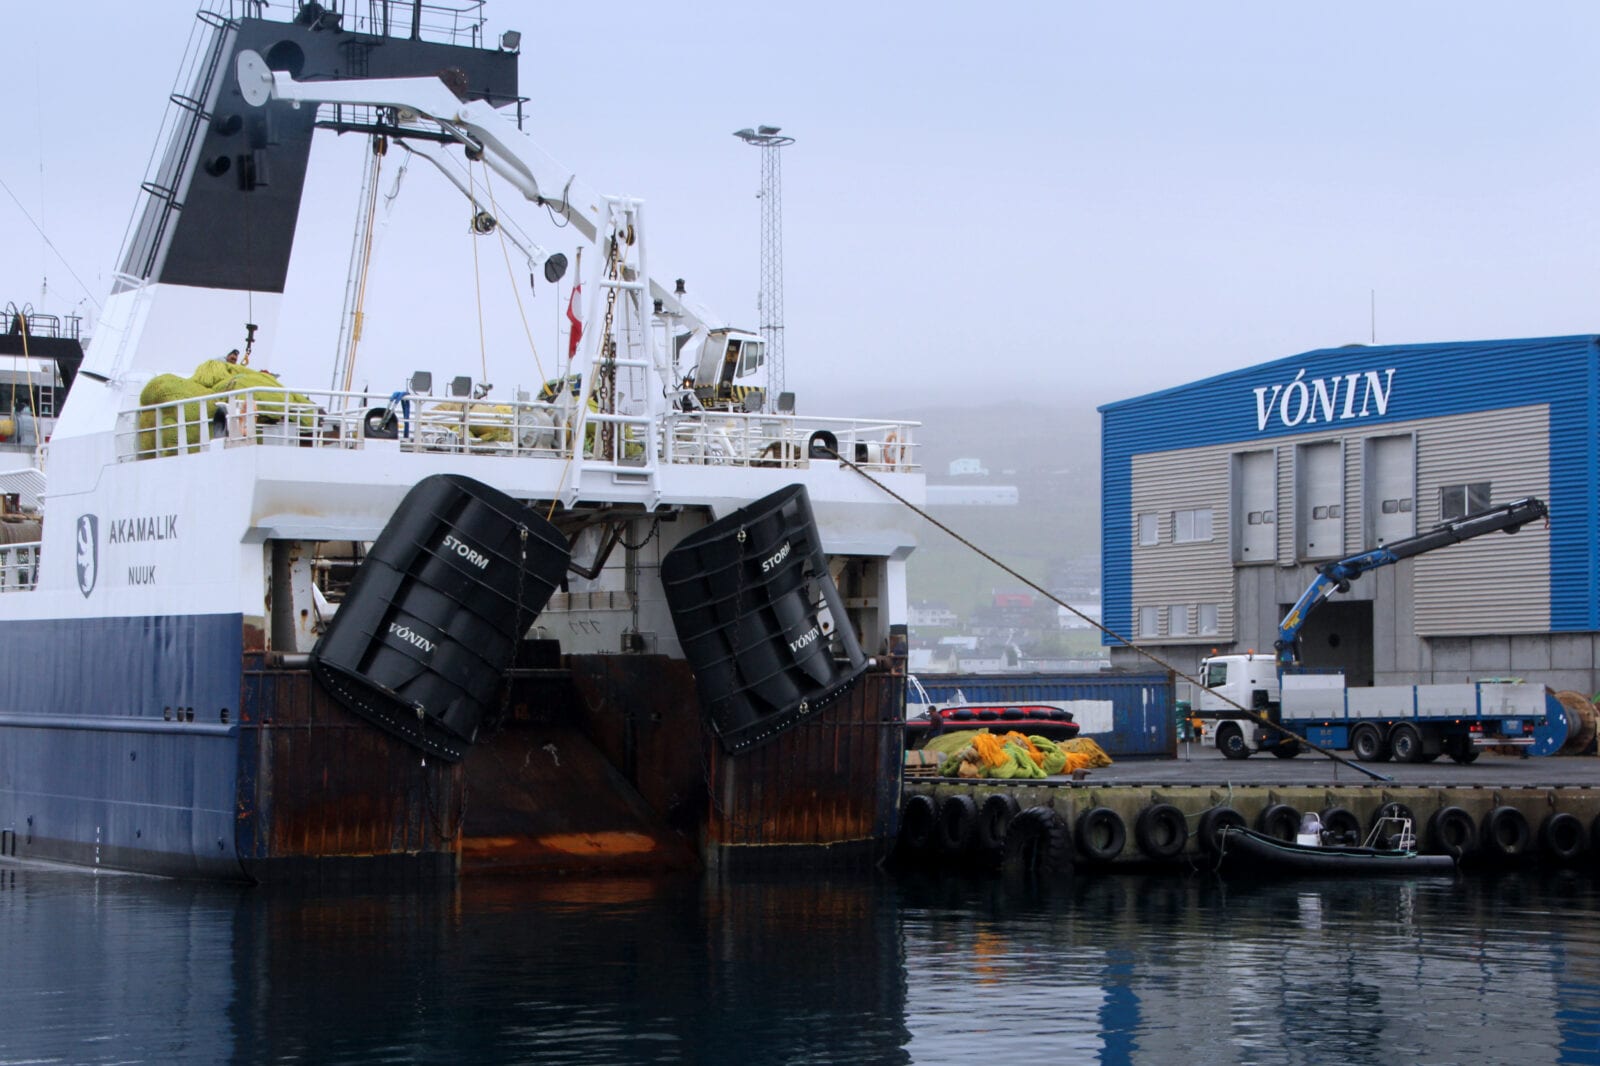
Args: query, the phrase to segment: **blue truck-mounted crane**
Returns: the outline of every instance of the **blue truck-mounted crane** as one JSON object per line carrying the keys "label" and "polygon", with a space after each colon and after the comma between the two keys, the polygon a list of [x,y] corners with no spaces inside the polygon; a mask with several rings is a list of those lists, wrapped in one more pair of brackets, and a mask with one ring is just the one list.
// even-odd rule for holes
{"label": "blue truck-mounted crane", "polygon": [[1544,686],[1496,682],[1409,686],[1346,687],[1343,674],[1304,674],[1292,672],[1300,664],[1299,636],[1311,613],[1334,593],[1346,591],[1362,574],[1423,553],[1497,531],[1515,533],[1527,523],[1549,517],[1545,503],[1536,497],[1526,497],[1441,523],[1430,530],[1325,565],[1281,620],[1273,657],[1251,654],[1213,656],[1203,660],[1196,716],[1218,722],[1205,737],[1230,758],[1243,758],[1260,749],[1287,759],[1301,750],[1297,741],[1239,711],[1243,706],[1320,747],[1351,748],[1360,761],[1429,761],[1444,753],[1461,764],[1473,761],[1483,745],[1531,743],[1533,729],[1548,711]]}

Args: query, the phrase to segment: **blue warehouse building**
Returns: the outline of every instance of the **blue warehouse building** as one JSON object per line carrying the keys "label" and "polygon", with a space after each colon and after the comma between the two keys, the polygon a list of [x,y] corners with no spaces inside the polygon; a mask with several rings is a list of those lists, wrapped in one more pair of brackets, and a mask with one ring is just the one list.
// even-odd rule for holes
{"label": "blue warehouse building", "polygon": [[[1300,638],[1307,666],[1342,668],[1352,684],[1442,683],[1512,675],[1591,694],[1600,686],[1600,337],[1588,336],[1316,350],[1104,406],[1102,413],[1102,573],[1105,623],[1113,632],[1190,670],[1211,651],[1271,651],[1279,619],[1315,576],[1317,565],[1425,531],[1441,521],[1527,495],[1546,500],[1551,518],[1511,534],[1491,534],[1373,571],[1318,608]],[[1109,638],[1113,665],[1144,668],[1145,662],[1123,642]]]}

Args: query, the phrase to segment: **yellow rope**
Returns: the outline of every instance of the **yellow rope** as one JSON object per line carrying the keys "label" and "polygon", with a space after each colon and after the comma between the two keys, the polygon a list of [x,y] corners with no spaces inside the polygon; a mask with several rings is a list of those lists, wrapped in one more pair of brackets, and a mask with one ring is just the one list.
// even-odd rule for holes
{"label": "yellow rope", "polygon": [[[20,324],[23,352],[23,372],[26,382],[29,407],[34,416],[36,427],[39,413],[33,378],[31,371],[31,357],[29,353],[28,337],[30,330],[26,314],[19,310],[15,314],[15,318]],[[12,380],[10,410],[14,420],[16,417],[16,379]],[[20,436],[20,426],[14,423],[13,433]]]}
{"label": "yellow rope", "polygon": [[369,180],[367,209],[360,270],[360,279],[355,306],[352,312],[353,322],[344,378],[341,384],[341,391],[347,392],[351,390],[358,349],[364,326],[364,302],[369,273],[373,244],[373,225],[382,159],[385,153],[374,147]]}
{"label": "yellow rope", "polygon": [[[28,328],[26,317],[20,310],[13,310],[15,320],[20,323],[20,330],[22,338],[24,355],[23,374],[27,373],[28,348],[27,344]],[[14,377],[11,386],[9,409],[14,415],[16,408],[15,402],[17,391],[17,383]]]}

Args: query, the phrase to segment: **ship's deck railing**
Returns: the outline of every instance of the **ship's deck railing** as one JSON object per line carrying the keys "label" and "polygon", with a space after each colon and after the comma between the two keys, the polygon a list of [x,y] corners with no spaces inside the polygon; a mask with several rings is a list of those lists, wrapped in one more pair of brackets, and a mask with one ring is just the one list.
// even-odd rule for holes
{"label": "ship's deck railing", "polygon": [[[299,23],[329,32],[351,32],[459,45],[483,46],[485,21],[484,0],[369,0],[364,4],[302,4],[296,18]],[[264,0],[205,0],[200,10],[229,21],[245,18],[269,18]]]}
{"label": "ship's deck railing", "polygon": [[[118,418],[117,453],[121,461],[177,456],[235,447],[270,446],[355,450],[379,448],[403,452],[565,458],[572,448],[577,402],[499,401],[397,393],[392,395],[323,391],[295,393],[279,388],[258,387],[137,407]],[[653,424],[654,457],[658,465],[719,465],[800,468],[835,453],[874,471],[916,469],[915,422],[696,410],[664,413]],[[622,424],[609,433],[591,418],[585,427],[581,459],[611,462],[597,453],[610,437],[616,464],[645,466],[644,428]]]}
{"label": "ship's deck railing", "polygon": [[40,542],[0,543],[0,593],[33,590],[37,585]]}
{"label": "ship's deck railing", "polygon": [[26,334],[33,337],[79,339],[82,321],[80,316],[72,314],[61,316],[30,311],[21,313],[13,307],[0,311],[0,334]]}

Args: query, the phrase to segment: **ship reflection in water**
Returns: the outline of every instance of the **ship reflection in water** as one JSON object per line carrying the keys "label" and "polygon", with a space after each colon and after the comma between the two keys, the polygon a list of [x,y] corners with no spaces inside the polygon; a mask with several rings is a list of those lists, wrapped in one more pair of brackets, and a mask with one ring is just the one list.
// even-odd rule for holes
{"label": "ship reflection in water", "polygon": [[1600,1062],[1600,887],[1592,877],[1526,874],[1489,879],[1235,887],[1204,878],[1082,877],[1047,891],[997,880],[875,878],[782,882],[484,881],[400,892],[292,892],[0,867],[0,1060],[59,1062],[1019,1063],[1076,1061],[1174,1063]]}

